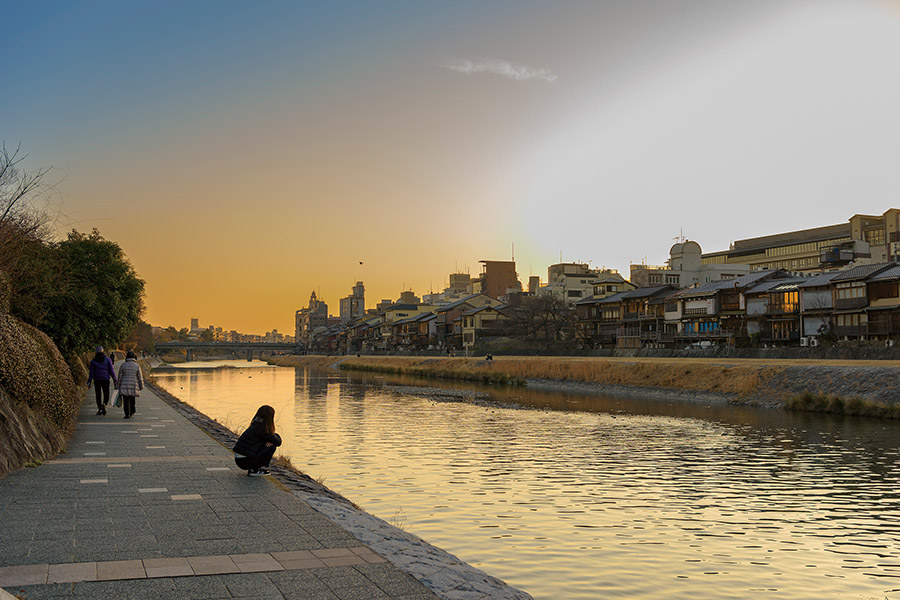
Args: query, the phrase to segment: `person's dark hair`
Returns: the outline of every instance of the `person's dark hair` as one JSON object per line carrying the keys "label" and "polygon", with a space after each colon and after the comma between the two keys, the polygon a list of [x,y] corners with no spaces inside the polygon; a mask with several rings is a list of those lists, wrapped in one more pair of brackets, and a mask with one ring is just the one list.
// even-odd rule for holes
{"label": "person's dark hair", "polygon": [[95,362],[101,363],[105,361],[106,356],[104,352],[102,351],[98,351],[92,360]]}
{"label": "person's dark hair", "polygon": [[275,412],[274,408],[268,405],[261,405],[257,411],[255,417],[262,419],[267,434],[274,434],[275,432],[274,418]]}
{"label": "person's dark hair", "polygon": [[136,359],[136,353],[132,350],[128,350],[126,354],[126,359],[130,358],[131,359]]}

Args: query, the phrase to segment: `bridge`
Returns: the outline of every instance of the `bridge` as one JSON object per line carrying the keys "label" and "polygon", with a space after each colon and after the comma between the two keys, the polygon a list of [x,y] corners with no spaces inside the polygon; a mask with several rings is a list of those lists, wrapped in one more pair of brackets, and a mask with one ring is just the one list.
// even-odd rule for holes
{"label": "bridge", "polygon": [[235,352],[246,351],[247,360],[252,361],[254,351],[260,353],[264,351],[275,352],[290,352],[296,349],[296,345],[288,343],[261,342],[257,343],[241,342],[187,342],[173,341],[171,342],[162,342],[154,344],[156,351],[181,350],[186,350],[186,358],[189,363],[193,359],[193,350],[219,350]]}

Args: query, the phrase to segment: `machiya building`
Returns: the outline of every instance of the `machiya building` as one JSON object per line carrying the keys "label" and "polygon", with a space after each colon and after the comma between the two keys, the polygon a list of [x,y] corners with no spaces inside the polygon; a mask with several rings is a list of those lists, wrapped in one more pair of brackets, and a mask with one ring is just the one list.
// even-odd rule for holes
{"label": "machiya building", "polygon": [[752,270],[783,269],[794,272],[814,272],[843,268],[850,264],[872,264],[898,260],[900,256],[900,209],[891,208],[881,215],[854,215],[845,223],[735,241],[729,250],[703,254],[700,261],[705,264],[748,265]]}

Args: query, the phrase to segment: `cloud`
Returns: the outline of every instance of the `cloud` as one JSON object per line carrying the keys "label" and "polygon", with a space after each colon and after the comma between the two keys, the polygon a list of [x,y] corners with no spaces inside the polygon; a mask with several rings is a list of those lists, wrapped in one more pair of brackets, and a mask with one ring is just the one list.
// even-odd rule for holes
{"label": "cloud", "polygon": [[502,76],[517,81],[523,81],[537,79],[552,83],[557,80],[557,75],[547,69],[521,65],[498,59],[471,60],[465,59],[454,59],[453,61],[442,66],[448,69],[468,75],[479,73],[488,73]]}

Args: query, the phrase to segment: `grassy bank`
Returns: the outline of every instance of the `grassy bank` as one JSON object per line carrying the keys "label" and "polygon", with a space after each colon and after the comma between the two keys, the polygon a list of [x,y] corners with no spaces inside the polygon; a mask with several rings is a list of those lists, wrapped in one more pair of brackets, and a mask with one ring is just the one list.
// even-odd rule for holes
{"label": "grassy bank", "polygon": [[714,393],[742,397],[753,393],[781,369],[773,366],[704,364],[679,361],[618,361],[556,357],[498,357],[491,361],[473,358],[414,358],[390,356],[380,357],[349,357],[286,356],[273,358],[270,362],[284,366],[337,366],[342,369],[506,384],[521,385],[528,379],[590,383],[603,385],[669,389],[690,392]]}
{"label": "grassy bank", "polygon": [[799,395],[788,399],[784,405],[785,410],[815,412],[844,415],[896,419],[900,418],[900,406],[873,402],[858,396],[854,396],[847,398],[836,394],[816,393],[807,391]]}

